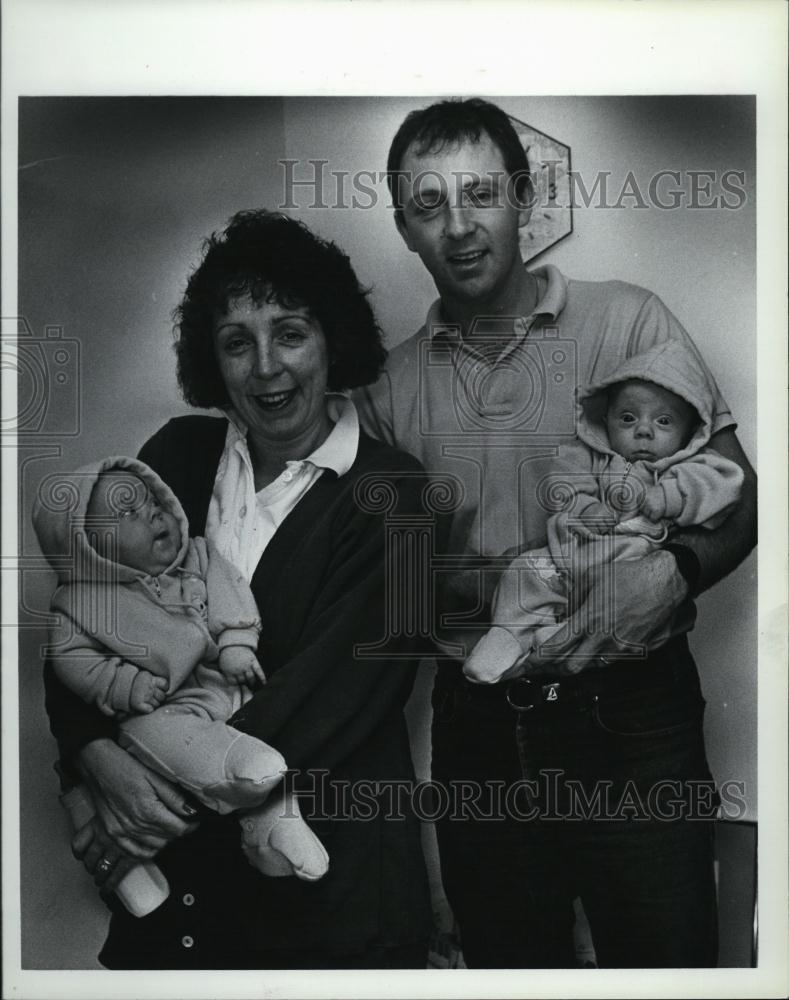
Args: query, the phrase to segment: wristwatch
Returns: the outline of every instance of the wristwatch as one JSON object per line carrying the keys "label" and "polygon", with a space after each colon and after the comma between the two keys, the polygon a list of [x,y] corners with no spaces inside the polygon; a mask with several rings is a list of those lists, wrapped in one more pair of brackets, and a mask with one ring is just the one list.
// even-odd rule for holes
{"label": "wristwatch", "polygon": [[688,596],[693,599],[700,594],[699,581],[701,573],[701,565],[697,555],[691,548],[680,543],[669,543],[663,546],[664,551],[670,552],[674,555],[679,573],[683,576],[688,586]]}

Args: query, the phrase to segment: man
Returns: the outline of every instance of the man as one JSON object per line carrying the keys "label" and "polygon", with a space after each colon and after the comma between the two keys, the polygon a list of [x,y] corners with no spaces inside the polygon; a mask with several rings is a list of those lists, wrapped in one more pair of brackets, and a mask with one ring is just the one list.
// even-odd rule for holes
{"label": "man", "polygon": [[715,965],[717,948],[711,824],[716,802],[704,751],[698,676],[684,638],[695,617],[691,598],[733,569],[755,544],[755,475],[734,434],[734,421],[709,374],[716,406],[711,447],[743,467],[745,483],[741,504],[720,529],[684,532],[653,555],[600,573],[585,593],[575,594],[568,621],[549,647],[529,659],[541,673],[530,681],[478,687],[462,679],[462,660],[490,622],[489,604],[497,574],[513,554],[541,543],[555,497],[558,446],[574,437],[575,387],[599,380],[626,359],[670,338],[691,341],[671,312],[649,291],[619,282],[569,282],[552,266],[526,271],[519,253],[519,231],[529,223],[532,191],[526,155],[505,112],[485,101],[446,101],[408,115],[393,140],[387,164],[397,227],[409,250],[418,254],[440,292],[421,331],[393,350],[381,381],[358,397],[365,428],[420,458],[429,472],[455,483],[460,500],[452,521],[448,557],[434,575],[439,601],[440,652],[433,701],[433,781],[446,783],[453,807],[437,824],[444,886],[459,925],[465,960],[470,967],[571,967],[574,896],[581,895],[600,964],[612,967]]}

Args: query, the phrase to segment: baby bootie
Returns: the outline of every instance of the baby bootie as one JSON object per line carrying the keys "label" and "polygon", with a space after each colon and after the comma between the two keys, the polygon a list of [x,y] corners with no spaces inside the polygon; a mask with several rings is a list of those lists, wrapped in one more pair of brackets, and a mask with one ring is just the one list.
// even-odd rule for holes
{"label": "baby bootie", "polygon": [[293,875],[306,881],[316,881],[325,875],[329,866],[329,856],[322,843],[309,827],[301,815],[296,796],[290,792],[283,795],[277,794],[263,805],[241,817],[242,846],[248,861],[264,875],[276,877]]}
{"label": "baby bootie", "polygon": [[529,651],[523,649],[520,644],[508,630],[495,625],[486,633],[475,647],[465,664],[463,670],[464,675],[472,681],[481,684],[494,684],[500,681],[503,677]]}
{"label": "baby bootie", "polygon": [[131,717],[122,723],[118,737],[120,744],[145,764],[194,794],[203,804],[223,814],[242,808],[250,808],[261,804],[282,779],[287,768],[284,758],[272,747],[219,721],[209,721],[165,705],[153,713]]}

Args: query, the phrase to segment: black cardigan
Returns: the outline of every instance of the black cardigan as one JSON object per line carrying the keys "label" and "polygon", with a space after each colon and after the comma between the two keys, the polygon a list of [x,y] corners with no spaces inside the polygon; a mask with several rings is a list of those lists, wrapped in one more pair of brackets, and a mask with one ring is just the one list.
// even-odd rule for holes
{"label": "black cardigan", "polygon": [[[426,476],[416,459],[362,434],[353,468],[340,478],[327,469],[280,526],[261,558],[251,584],[264,623],[259,653],[268,681],[230,723],[278,748],[297,775],[303,812],[330,852],[330,873],[317,883],[259,876],[240,855],[238,823],[231,817],[208,817],[196,833],[172,843],[157,859],[171,883],[171,898],[147,919],[134,920],[118,907],[101,960],[111,967],[255,967],[254,952],[259,947],[353,951],[372,946],[404,945],[424,940],[430,927],[429,898],[418,824],[409,805],[413,770],[403,709],[411,690],[418,658],[412,641],[398,636],[388,642],[385,658],[359,658],[353,651],[358,644],[374,644],[384,636],[387,622],[385,551],[397,562],[398,536],[386,533],[386,515],[422,516]],[[170,421],[146,443],[139,455],[171,486],[186,511],[192,535],[202,535],[227,423],[214,417],[184,417]],[[91,740],[114,731],[109,721],[64,689],[47,670],[47,707],[63,759]],[[396,506],[386,512],[360,508],[354,489],[370,473],[387,484],[374,497],[394,496]],[[342,786],[360,790],[364,800],[355,818],[344,818]],[[189,949],[182,946],[184,935],[196,941]],[[405,781],[406,794],[394,792]],[[185,909],[183,898],[196,900]]]}

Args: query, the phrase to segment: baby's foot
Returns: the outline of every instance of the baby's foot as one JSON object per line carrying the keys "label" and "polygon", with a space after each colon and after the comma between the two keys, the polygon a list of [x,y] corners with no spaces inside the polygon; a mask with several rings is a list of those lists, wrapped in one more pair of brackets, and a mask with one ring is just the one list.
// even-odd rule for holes
{"label": "baby's foot", "polygon": [[518,661],[523,659],[528,650],[523,648],[509,631],[499,626],[493,626],[480,640],[465,663],[463,672],[468,679],[478,684],[494,684],[501,681],[504,677]]}
{"label": "baby's foot", "polygon": [[262,806],[244,815],[241,820],[243,850],[251,864],[262,873],[269,876],[286,876],[295,875],[302,880],[315,881],[327,873],[329,865],[329,856],[323,845],[301,816],[296,796],[290,793],[275,797]]}
{"label": "baby's foot", "polygon": [[248,781],[268,789],[273,788],[281,779],[286,767],[284,759],[278,751],[261,741],[244,733],[238,732],[237,736],[228,746],[224,760],[225,777],[230,781]]}

